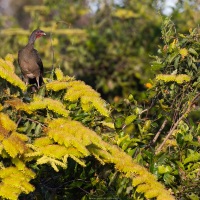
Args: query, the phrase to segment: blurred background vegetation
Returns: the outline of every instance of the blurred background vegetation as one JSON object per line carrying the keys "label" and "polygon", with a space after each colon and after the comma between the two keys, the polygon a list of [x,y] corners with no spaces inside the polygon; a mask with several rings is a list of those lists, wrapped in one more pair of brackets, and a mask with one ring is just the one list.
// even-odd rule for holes
{"label": "blurred background vegetation", "polygon": [[[34,29],[39,28],[47,32],[48,34],[47,38],[36,43],[36,47],[40,53],[45,67],[45,76],[49,76],[53,67],[60,67],[68,75],[73,76],[84,81],[102,94],[102,97],[111,103],[116,102],[125,97],[131,94],[138,100],[146,98],[143,92],[147,89],[145,85],[153,75],[151,69],[151,56],[156,53],[158,46],[162,44],[161,35],[161,26],[163,19],[166,15],[170,15],[176,26],[178,32],[186,33],[192,28],[196,27],[200,23],[199,10],[199,0],[178,1],[154,0],[137,1],[135,0],[70,0],[39,0],[29,1],[21,0],[17,1],[11,0],[0,0],[0,39],[2,48],[0,50],[0,57],[4,57],[7,53],[13,53],[17,59],[17,53],[19,49],[26,45],[29,35]],[[172,2],[173,7],[170,7],[170,2]],[[15,70],[19,73],[19,67]]]}

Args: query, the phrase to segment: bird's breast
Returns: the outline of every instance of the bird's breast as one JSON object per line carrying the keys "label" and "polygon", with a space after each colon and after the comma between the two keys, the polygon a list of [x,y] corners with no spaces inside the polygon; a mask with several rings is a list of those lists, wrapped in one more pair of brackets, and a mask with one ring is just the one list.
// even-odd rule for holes
{"label": "bird's breast", "polygon": [[35,51],[24,48],[25,49],[22,49],[19,53],[19,63],[21,70],[23,74],[30,78],[34,78],[40,75],[40,67],[39,67],[37,62],[38,58],[37,52],[36,54]]}

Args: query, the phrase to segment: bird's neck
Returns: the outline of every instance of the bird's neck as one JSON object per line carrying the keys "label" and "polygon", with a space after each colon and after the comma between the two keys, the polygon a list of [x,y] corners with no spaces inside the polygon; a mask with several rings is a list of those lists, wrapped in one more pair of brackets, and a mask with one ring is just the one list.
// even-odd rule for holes
{"label": "bird's neck", "polygon": [[28,45],[33,46],[34,46],[35,40],[33,40],[29,39]]}
{"label": "bird's neck", "polygon": [[35,35],[31,35],[29,39],[29,40],[28,44],[34,46],[35,41],[36,39]]}
{"label": "bird's neck", "polygon": [[25,48],[30,50],[34,49],[34,41],[33,43],[29,42],[26,46],[27,47]]}

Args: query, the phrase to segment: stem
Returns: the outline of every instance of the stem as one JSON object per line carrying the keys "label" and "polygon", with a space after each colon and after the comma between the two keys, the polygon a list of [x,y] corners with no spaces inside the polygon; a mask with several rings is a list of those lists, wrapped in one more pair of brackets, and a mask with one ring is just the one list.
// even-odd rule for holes
{"label": "stem", "polygon": [[22,119],[21,115],[17,122],[16,125],[17,123],[17,128]]}
{"label": "stem", "polygon": [[154,138],[145,148],[146,149],[147,149],[156,142],[161,132],[164,128],[167,122],[167,120],[166,118],[163,122],[163,123],[160,128],[156,134]]}
{"label": "stem", "polygon": [[27,118],[27,120],[41,125],[41,126],[46,127],[46,126],[38,121],[34,120],[30,118]]}
{"label": "stem", "polygon": [[164,145],[169,138],[172,134],[182,119],[186,117],[185,116],[191,111],[192,106],[194,102],[200,95],[200,93],[198,93],[193,99],[189,105],[188,106],[186,110],[182,115],[176,122],[172,128],[170,130],[164,140],[161,144],[157,149],[155,153],[156,154],[158,154],[162,149]]}
{"label": "stem", "polygon": [[156,134],[153,140],[152,139],[152,143],[155,143],[157,140],[161,132],[164,128],[167,122],[167,120],[166,118],[163,122],[163,123],[160,128],[158,132]]}
{"label": "stem", "polygon": [[54,52],[52,40],[52,32],[50,35],[51,46],[52,58],[52,64],[51,77],[52,81],[53,79],[55,69],[54,64],[55,63]]}

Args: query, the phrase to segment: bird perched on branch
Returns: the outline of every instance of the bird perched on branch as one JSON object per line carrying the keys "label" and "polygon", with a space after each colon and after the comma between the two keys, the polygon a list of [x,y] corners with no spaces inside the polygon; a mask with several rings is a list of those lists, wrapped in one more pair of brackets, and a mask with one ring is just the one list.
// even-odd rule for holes
{"label": "bird perched on branch", "polygon": [[37,84],[37,88],[38,88],[42,85],[43,81],[43,64],[41,59],[36,49],[34,49],[34,44],[36,39],[46,35],[46,34],[44,31],[40,30],[34,30],[30,36],[29,39],[28,44],[22,49],[18,52],[18,62],[20,66],[23,77],[24,82],[27,84]]}

